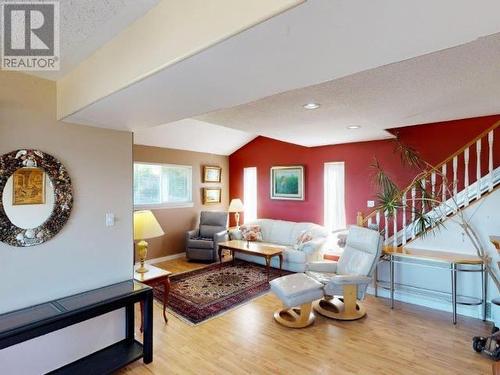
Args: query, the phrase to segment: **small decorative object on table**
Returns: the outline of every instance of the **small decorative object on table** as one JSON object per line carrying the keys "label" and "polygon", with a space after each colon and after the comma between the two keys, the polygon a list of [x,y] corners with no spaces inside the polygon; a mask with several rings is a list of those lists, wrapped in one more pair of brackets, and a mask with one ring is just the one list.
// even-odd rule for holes
{"label": "small decorative object on table", "polygon": [[244,206],[242,201],[238,198],[231,200],[228,210],[228,212],[233,213],[235,213],[236,227],[237,228],[239,227],[239,223],[240,215],[239,213],[244,211]]}
{"label": "small decorative object on table", "polygon": [[148,243],[144,240],[158,237],[164,235],[164,232],[151,211],[147,210],[143,210],[134,212],[134,240],[138,240],[137,247],[137,252],[140,263],[140,267],[135,272],[142,273],[148,272],[148,270],[144,265],[147,254]]}
{"label": "small decorative object on table", "polygon": [[204,166],[204,175],[203,182],[208,183],[220,183],[221,181],[221,167],[215,166]]}
{"label": "small decorative object on table", "polygon": [[[149,266],[149,269],[147,273],[138,272],[138,269],[142,266],[136,265],[134,275],[134,279],[153,288],[157,288],[159,285],[163,285],[163,316],[166,324],[168,321],[166,314],[166,309],[170,288],[170,280],[169,278],[172,272],[153,266]],[[141,313],[143,308],[141,303]],[[142,331],[142,323],[141,325],[141,333]]]}

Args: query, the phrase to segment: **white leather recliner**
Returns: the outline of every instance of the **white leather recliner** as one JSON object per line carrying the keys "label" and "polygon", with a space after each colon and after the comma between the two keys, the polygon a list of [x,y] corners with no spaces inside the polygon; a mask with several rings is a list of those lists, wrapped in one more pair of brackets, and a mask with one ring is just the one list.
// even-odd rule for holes
{"label": "white leather recliner", "polygon": [[377,263],[381,255],[383,243],[383,239],[378,231],[356,226],[351,226],[348,232],[345,249],[338,262],[330,261],[309,262],[306,274],[324,285],[324,298],[313,303],[314,310],[320,314],[331,318],[343,320],[353,320],[361,318],[367,313],[360,301],[364,299],[367,288],[371,281]]}

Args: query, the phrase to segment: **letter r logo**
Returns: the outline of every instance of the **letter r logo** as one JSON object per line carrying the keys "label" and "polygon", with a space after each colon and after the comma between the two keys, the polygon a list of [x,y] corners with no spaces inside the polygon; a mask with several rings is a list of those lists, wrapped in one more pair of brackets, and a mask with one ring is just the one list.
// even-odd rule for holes
{"label": "letter r logo", "polygon": [[3,7],[3,12],[4,56],[50,56],[54,55],[54,4],[46,3],[6,3]]}
{"label": "letter r logo", "polygon": [[50,70],[54,71],[60,69],[59,17],[60,0],[0,0],[0,68],[6,70],[38,71],[43,70]]}

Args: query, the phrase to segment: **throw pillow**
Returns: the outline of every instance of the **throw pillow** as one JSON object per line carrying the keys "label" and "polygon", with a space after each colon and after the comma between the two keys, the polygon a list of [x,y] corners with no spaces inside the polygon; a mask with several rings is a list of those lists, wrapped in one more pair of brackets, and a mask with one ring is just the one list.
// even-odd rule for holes
{"label": "throw pillow", "polygon": [[312,235],[309,231],[305,230],[301,232],[296,241],[296,243],[294,247],[297,250],[301,251],[306,243],[307,243],[313,240],[313,236]]}
{"label": "throw pillow", "polygon": [[240,229],[241,233],[244,240],[251,241],[262,241],[263,239],[261,229],[262,228],[258,225],[244,225],[240,227]]}
{"label": "throw pillow", "polygon": [[242,233],[240,229],[235,229],[237,230],[231,230],[229,231],[229,235],[231,240],[242,240],[243,238]]}

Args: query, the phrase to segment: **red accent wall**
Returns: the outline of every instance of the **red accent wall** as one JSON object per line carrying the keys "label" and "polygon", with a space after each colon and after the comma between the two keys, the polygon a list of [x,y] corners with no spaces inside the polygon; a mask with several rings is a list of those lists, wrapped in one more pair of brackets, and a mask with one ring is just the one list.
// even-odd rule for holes
{"label": "red accent wall", "polygon": [[[238,150],[229,157],[230,171],[230,198],[243,198],[243,167],[257,167],[258,189],[258,217],[297,221],[307,221],[323,224],[323,169],[326,162],[345,161],[345,191],[347,223],[351,224],[356,222],[357,211],[370,212],[366,205],[366,201],[375,199],[375,191],[371,177],[371,162],[375,156],[386,171],[402,186],[407,185],[416,174],[401,165],[399,155],[394,153],[394,143],[390,140],[374,141],[314,147],[308,148],[260,136]],[[391,129],[393,133],[398,132],[403,142],[415,148],[427,162],[437,164],[453,153],[500,119],[500,115],[490,116]],[[270,200],[270,167],[281,165],[305,165],[305,201]],[[474,153],[471,149],[471,165],[475,165]],[[482,164],[483,168],[487,167],[486,159]],[[463,167],[458,173],[463,173]],[[482,149],[487,150],[485,144]]]}

